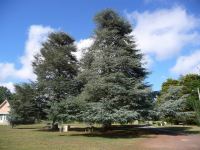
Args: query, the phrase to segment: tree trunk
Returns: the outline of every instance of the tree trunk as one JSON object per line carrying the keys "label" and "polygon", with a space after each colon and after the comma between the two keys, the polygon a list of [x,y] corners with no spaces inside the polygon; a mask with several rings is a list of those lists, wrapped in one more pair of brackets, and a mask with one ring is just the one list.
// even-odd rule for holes
{"label": "tree trunk", "polygon": [[59,124],[55,122],[57,121],[53,120],[51,128],[53,131],[58,131],[59,130],[58,125]]}
{"label": "tree trunk", "polygon": [[112,126],[111,122],[105,122],[107,123],[103,123],[103,130],[106,131],[111,129],[111,124]]}

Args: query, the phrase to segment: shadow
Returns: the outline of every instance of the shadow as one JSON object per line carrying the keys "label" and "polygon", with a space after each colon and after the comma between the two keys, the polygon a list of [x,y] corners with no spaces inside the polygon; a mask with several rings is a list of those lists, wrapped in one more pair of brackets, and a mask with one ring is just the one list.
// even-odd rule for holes
{"label": "shadow", "polygon": [[[174,136],[183,135],[196,134],[200,134],[200,131],[190,131],[191,127],[173,127],[175,126],[169,127],[153,127],[145,125],[113,125],[109,130],[105,131],[103,128],[99,127],[93,127],[92,130],[88,127],[73,127],[72,125],[69,131],[70,132],[63,132],[58,135],[61,136],[78,136],[93,137],[112,138],[153,138],[157,135],[165,135]],[[41,128],[42,129],[35,130],[33,131],[46,132],[60,132],[58,131],[53,130],[49,129]],[[37,128],[32,128],[35,129]]]}
{"label": "shadow", "polygon": [[13,128],[11,129],[37,129],[39,128],[29,127],[15,127]]}
{"label": "shadow", "polygon": [[[72,134],[69,136],[79,136],[94,137],[109,138],[115,138],[113,139],[122,138],[143,138],[141,137],[145,138],[143,137],[147,138],[150,137],[146,134],[142,134],[134,131],[128,131],[118,130],[116,131],[115,129],[114,131],[110,131],[102,132],[96,131],[88,133],[76,134]],[[64,135],[59,135],[62,136]]]}
{"label": "shadow", "polygon": [[159,130],[163,130],[168,131],[172,133],[182,134],[186,135],[191,134],[200,134],[200,131],[196,130],[189,130],[193,128],[191,127],[184,126],[180,127],[180,126],[175,127],[177,126],[174,126],[170,127],[156,128]]}
{"label": "shadow", "polygon": [[[84,132],[88,129],[85,127],[86,128],[81,127],[83,128],[79,127],[72,127],[71,126],[70,131],[83,132]],[[98,128],[93,128],[96,130],[98,130]]]}
{"label": "shadow", "polygon": [[[152,138],[156,136],[154,135],[168,135],[172,136],[183,135],[182,131],[186,129],[181,129],[183,130],[179,132],[177,132],[174,130],[167,129],[161,128],[155,128],[148,126],[139,126],[131,125],[119,126],[113,125],[108,131],[104,131],[103,128],[93,128],[93,132],[85,132],[86,130],[86,128],[70,128],[70,131],[75,131],[71,134],[64,134],[59,136],[79,136],[94,137],[113,138]],[[80,133],[77,133],[78,132]]]}
{"label": "shadow", "polygon": [[45,127],[41,128],[37,130],[34,131],[45,132],[59,132],[59,128],[58,130],[54,130],[50,128],[46,128]]}

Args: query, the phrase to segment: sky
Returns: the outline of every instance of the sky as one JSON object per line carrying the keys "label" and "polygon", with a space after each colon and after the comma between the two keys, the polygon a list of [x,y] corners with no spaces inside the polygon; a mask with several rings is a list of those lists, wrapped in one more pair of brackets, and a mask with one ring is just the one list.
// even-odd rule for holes
{"label": "sky", "polygon": [[36,76],[33,72],[31,63],[34,59],[33,56],[40,52],[41,43],[46,41],[49,33],[59,31],[63,31],[71,35],[74,39],[78,50],[75,54],[79,60],[82,56],[82,51],[93,43],[92,37],[95,27],[93,20],[94,15],[104,9],[109,8],[113,9],[130,22],[133,28],[131,35],[133,35],[138,47],[144,55],[143,61],[144,65],[150,73],[146,81],[151,84],[153,90],[160,90],[162,83],[168,78],[172,78],[176,79],[183,75],[190,73],[200,73],[200,0],[114,0],[0,0],[0,85],[5,86],[14,92],[14,84],[18,84],[24,82],[36,81]]}

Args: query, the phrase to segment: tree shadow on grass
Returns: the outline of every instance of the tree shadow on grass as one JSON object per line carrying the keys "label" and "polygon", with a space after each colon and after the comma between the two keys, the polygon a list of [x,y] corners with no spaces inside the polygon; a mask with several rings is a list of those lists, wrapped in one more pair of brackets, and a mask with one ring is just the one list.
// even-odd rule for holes
{"label": "tree shadow on grass", "polygon": [[[174,126],[170,127],[153,127],[149,126],[133,125],[114,125],[108,130],[106,132],[103,128],[99,127],[94,127],[91,131],[91,128],[81,127],[73,127],[72,125],[69,131],[70,132],[63,132],[58,135],[61,136],[77,136],[94,137],[111,138],[115,139],[120,138],[153,138],[157,135],[163,135],[176,136],[181,135],[196,134],[200,134],[200,131],[196,130],[191,131],[189,130],[193,128],[191,127],[182,126],[184,127],[177,126],[179,127]],[[33,131],[48,132],[59,132],[48,129],[42,128],[41,129],[35,130]]]}
{"label": "tree shadow on grass", "polygon": [[37,130],[34,131],[45,132],[59,132],[59,129],[55,130],[54,130],[50,128],[42,127],[44,128],[41,128]]}
{"label": "tree shadow on grass", "polygon": [[15,127],[12,129],[37,129],[39,128],[29,127]]}
{"label": "tree shadow on grass", "polygon": [[168,135],[172,136],[185,135],[186,133],[191,134],[196,133],[200,133],[198,132],[189,132],[187,131],[191,128],[189,127],[177,127],[159,128],[154,128],[146,126],[141,126],[128,125],[124,126],[112,126],[109,131],[104,131],[103,128],[95,128],[94,127],[93,132],[84,132],[87,130],[84,128],[71,128],[70,131],[72,131],[72,134],[63,134],[59,136],[79,136],[94,137],[113,138],[152,138],[156,136],[154,135]]}
{"label": "tree shadow on grass", "polygon": [[187,135],[192,134],[200,134],[200,130],[192,130],[191,131],[192,127],[182,126],[183,127],[177,126],[173,126],[171,127],[157,128],[159,130],[164,130],[174,133]]}
{"label": "tree shadow on grass", "polygon": [[14,126],[13,128],[11,127],[13,129],[38,129],[38,127],[37,127],[29,126],[31,127],[25,126],[26,127],[22,126]]}
{"label": "tree shadow on grass", "polygon": [[[114,131],[100,132],[96,131],[88,133],[76,134],[70,134],[70,136],[78,136],[93,137],[109,138],[117,139],[118,138],[140,138],[144,137],[147,138],[150,136],[146,135],[138,134],[137,132],[127,131],[121,131],[117,130],[119,131]],[[64,135],[59,135],[62,136],[66,136]]]}

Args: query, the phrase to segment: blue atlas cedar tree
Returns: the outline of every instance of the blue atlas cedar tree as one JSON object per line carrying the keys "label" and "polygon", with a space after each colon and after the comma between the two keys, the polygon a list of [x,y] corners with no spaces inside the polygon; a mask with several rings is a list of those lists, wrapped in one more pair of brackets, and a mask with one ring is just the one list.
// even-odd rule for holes
{"label": "blue atlas cedar tree", "polygon": [[101,123],[105,127],[109,127],[114,121],[122,124],[131,122],[137,119],[143,119],[148,116],[149,109],[151,105],[152,100],[150,96],[151,90],[150,86],[144,81],[148,74],[142,63],[143,56],[137,47],[133,36],[131,36],[132,28],[129,22],[120,16],[114,11],[110,9],[106,9],[96,15],[94,19],[96,24],[95,34],[93,36],[94,42],[85,54],[81,62],[81,72],[78,77],[85,85],[80,95],[78,96],[80,100],[87,102],[87,108],[83,114],[83,121],[91,123]]}
{"label": "blue atlas cedar tree", "polygon": [[78,83],[73,79],[77,76],[78,70],[77,59],[71,52],[76,52],[76,48],[74,44],[74,40],[70,36],[63,32],[56,32],[50,34],[47,41],[42,44],[41,53],[35,56],[35,60],[33,64],[34,71],[37,76],[37,86],[39,90],[39,95],[36,97],[42,100],[39,100],[46,103],[46,107],[43,108],[47,114],[48,118],[52,121],[52,126],[55,130],[57,128],[55,124],[59,119],[59,115],[65,111],[62,106],[63,102],[67,99],[78,94],[79,93],[78,88]]}

